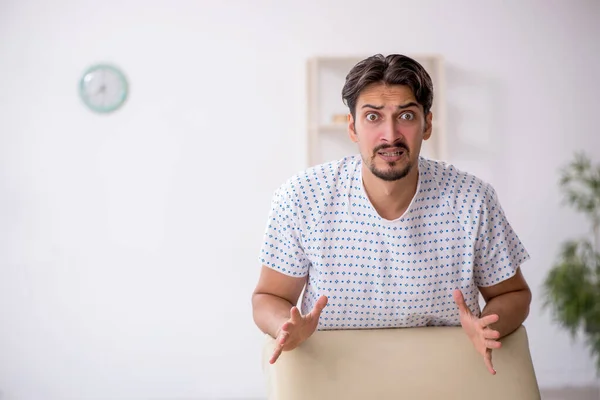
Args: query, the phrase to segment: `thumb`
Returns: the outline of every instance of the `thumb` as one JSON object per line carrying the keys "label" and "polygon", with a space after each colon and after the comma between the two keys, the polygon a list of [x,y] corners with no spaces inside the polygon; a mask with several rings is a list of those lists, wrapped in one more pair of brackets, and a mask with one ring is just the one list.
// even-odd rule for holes
{"label": "thumb", "polygon": [[462,293],[459,289],[456,289],[453,293],[453,297],[455,302],[458,307],[460,312],[463,313],[471,314],[471,313],[467,306]]}

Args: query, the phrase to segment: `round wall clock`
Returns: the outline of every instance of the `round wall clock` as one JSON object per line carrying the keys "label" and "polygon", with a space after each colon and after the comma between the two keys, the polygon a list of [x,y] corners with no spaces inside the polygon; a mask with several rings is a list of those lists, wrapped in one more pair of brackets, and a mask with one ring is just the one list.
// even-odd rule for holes
{"label": "round wall clock", "polygon": [[109,113],[118,109],[123,105],[127,98],[128,94],[128,82],[121,70],[114,66],[106,64],[97,64],[86,70],[81,78],[79,86],[79,93],[82,100],[87,107],[93,111],[99,113]]}

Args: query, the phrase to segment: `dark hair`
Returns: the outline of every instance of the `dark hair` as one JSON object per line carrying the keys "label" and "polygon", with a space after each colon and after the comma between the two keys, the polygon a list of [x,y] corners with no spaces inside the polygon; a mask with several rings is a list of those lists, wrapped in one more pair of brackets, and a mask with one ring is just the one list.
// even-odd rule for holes
{"label": "dark hair", "polygon": [[371,84],[378,83],[383,83],[389,85],[406,85],[411,89],[418,103],[423,107],[425,115],[429,113],[433,100],[433,84],[430,76],[421,64],[409,57],[397,54],[392,54],[384,57],[381,53],[367,58],[357,63],[351,70],[346,77],[345,85],[342,90],[342,96],[344,103],[349,107],[351,114],[355,117],[355,109],[357,100],[362,90]]}

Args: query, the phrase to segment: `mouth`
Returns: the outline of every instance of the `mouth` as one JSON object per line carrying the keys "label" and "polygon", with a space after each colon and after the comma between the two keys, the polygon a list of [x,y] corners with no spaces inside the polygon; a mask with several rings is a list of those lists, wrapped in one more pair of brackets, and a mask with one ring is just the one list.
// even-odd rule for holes
{"label": "mouth", "polygon": [[394,157],[399,156],[403,154],[404,154],[404,150],[399,150],[401,151],[391,152],[381,152],[377,153],[379,154],[386,157]]}
{"label": "mouth", "polygon": [[378,156],[383,159],[387,162],[393,162],[398,161],[407,153],[406,149],[401,148],[398,148],[394,149],[387,149],[376,152]]}

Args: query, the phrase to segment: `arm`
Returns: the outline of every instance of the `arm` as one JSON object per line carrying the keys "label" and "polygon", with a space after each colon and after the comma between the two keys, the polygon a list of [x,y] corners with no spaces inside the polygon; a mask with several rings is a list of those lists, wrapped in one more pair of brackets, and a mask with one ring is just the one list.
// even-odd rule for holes
{"label": "arm", "polygon": [[490,328],[499,332],[501,338],[513,332],[522,325],[529,313],[529,309],[532,297],[530,289],[522,274],[520,267],[514,276],[502,282],[492,286],[484,287],[478,287],[486,303],[480,318],[491,315],[498,315],[498,321],[490,325]]}
{"label": "arm", "polygon": [[517,268],[516,273],[510,278],[491,286],[480,286],[479,289],[486,302],[485,306],[479,318],[471,313],[470,309],[466,305],[461,291],[457,289],[453,295],[460,312],[461,325],[472,342],[475,348],[483,357],[488,370],[492,374],[496,374],[492,361],[492,349],[497,349],[502,346],[498,339],[508,335],[520,327],[528,315],[531,298],[531,292],[522,275],[520,268]]}
{"label": "arm", "polygon": [[265,333],[275,338],[281,326],[291,318],[291,308],[297,304],[299,297],[306,282],[307,276],[300,278],[292,277],[276,271],[263,265],[258,283],[252,295],[253,318],[257,326]]}
{"label": "arm", "polygon": [[328,302],[324,295],[319,298],[310,312],[302,315],[296,306],[300,295],[307,282],[311,263],[304,252],[302,240],[302,231],[305,227],[298,218],[298,204],[291,199],[288,193],[294,189],[285,185],[275,192],[272,202],[260,256],[262,267],[259,281],[252,295],[253,318],[257,326],[265,333],[275,339],[275,348],[269,363],[274,363],[284,351],[292,350],[298,346],[315,332],[322,311]]}
{"label": "arm", "polygon": [[324,295],[318,299],[312,311],[302,316],[296,306],[300,294],[308,277],[296,278],[283,274],[263,265],[260,278],[252,297],[253,311],[253,318],[258,327],[265,333],[274,338],[276,343],[273,354],[269,362],[274,363],[284,351],[288,351],[294,349],[311,336],[316,330],[321,312],[327,303],[327,299]]}
{"label": "arm", "polygon": [[471,233],[474,239],[473,279],[484,299],[486,304],[479,317],[473,315],[466,305],[460,289],[455,291],[454,297],[460,311],[461,325],[473,343],[476,350],[481,354],[490,373],[495,374],[492,362],[492,350],[502,347],[499,339],[515,331],[524,321],[528,315],[531,298],[531,292],[522,275],[520,266],[529,259],[529,254],[508,221],[494,189],[490,184],[481,183],[479,202],[476,217],[468,226],[472,227]]}

